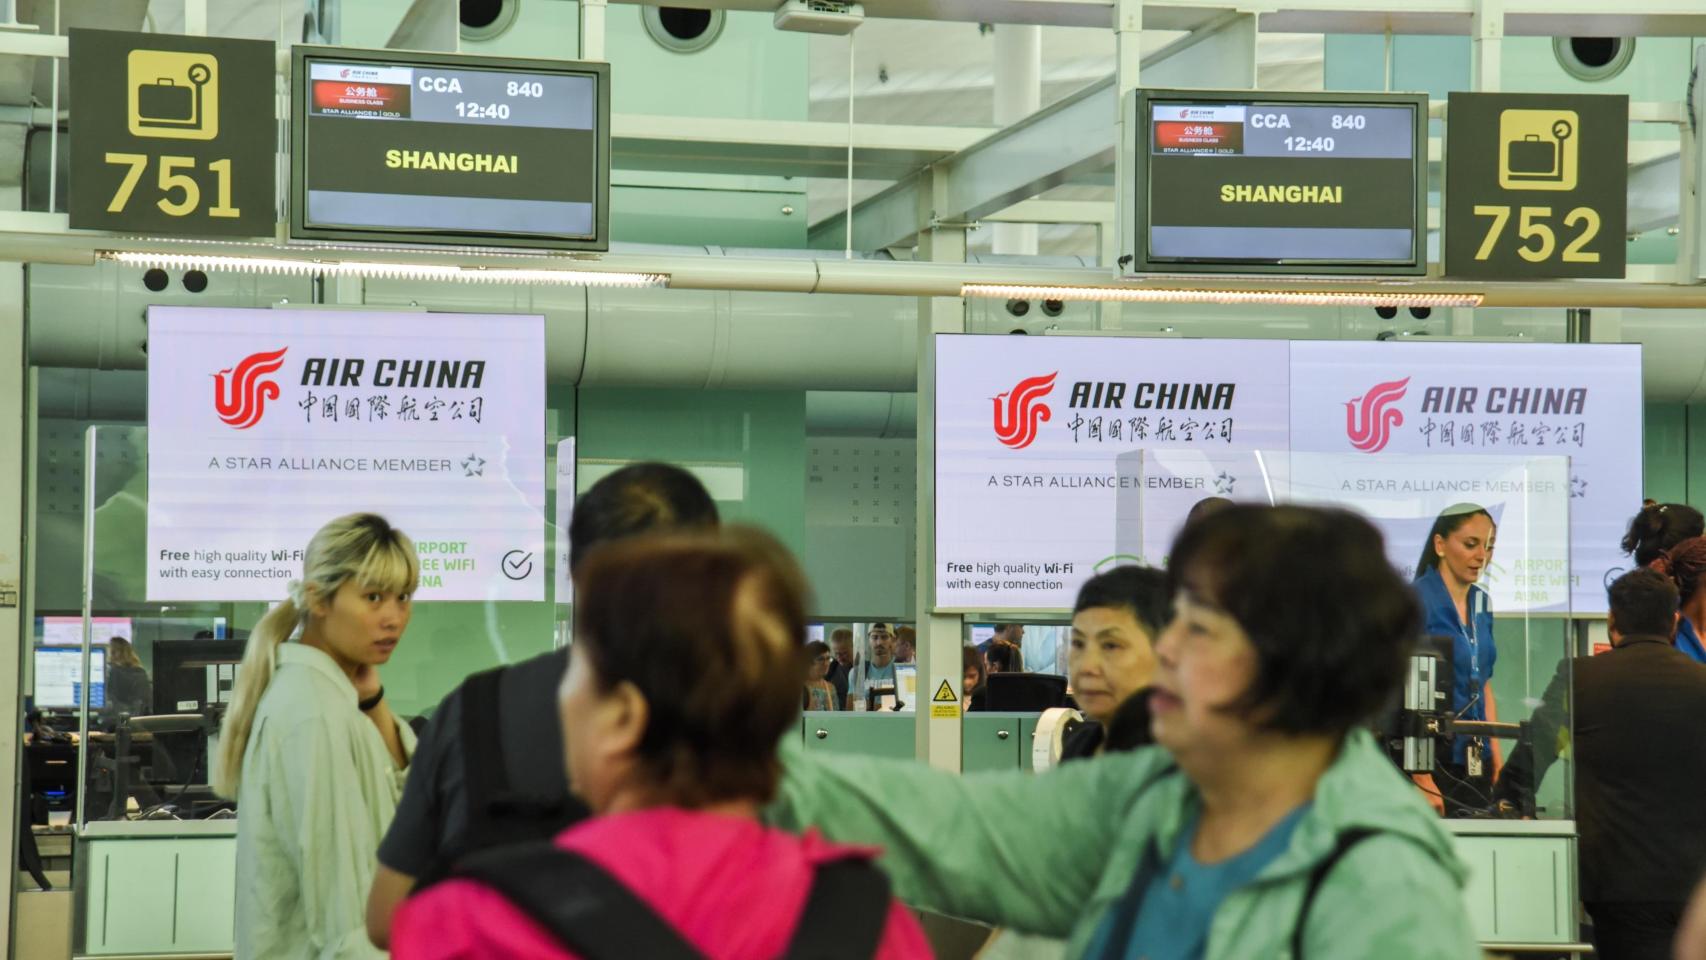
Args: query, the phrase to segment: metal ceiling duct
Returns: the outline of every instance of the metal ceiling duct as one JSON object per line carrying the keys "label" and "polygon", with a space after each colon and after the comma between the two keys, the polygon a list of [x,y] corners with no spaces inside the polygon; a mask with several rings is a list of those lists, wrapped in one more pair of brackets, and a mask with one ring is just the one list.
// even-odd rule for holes
{"label": "metal ceiling duct", "polygon": [[[760,389],[907,394],[915,388],[917,299],[902,297],[689,290],[497,286],[369,280],[365,285],[365,303],[343,309],[414,309],[469,312],[539,312],[547,317],[547,376],[558,384],[696,389]],[[145,288],[141,272],[106,263],[91,267],[29,266],[30,362],[42,367],[135,370],[146,369],[146,307],[151,304],[250,307],[309,304],[313,282],[298,278],[214,274],[204,294],[190,294],[175,275],[159,293]],[[1373,337],[1373,311],[1293,308],[1261,311],[1195,307],[1128,309],[1101,321],[1107,331],[1177,328],[1173,335],[1317,339]],[[1706,310],[1692,309],[1622,310],[1623,339],[1645,344],[1644,394],[1649,403],[1706,403]],[[911,417],[886,398],[857,413],[824,414],[831,429],[839,415],[864,424],[859,435],[895,435]],[[968,327],[977,332],[1008,332],[1012,320],[1001,303],[973,302]],[[1070,304],[1058,321],[1061,331],[1093,331],[1096,304]],[[1562,310],[1500,312],[1560,321]],[[113,409],[112,398],[96,398],[102,410]]]}

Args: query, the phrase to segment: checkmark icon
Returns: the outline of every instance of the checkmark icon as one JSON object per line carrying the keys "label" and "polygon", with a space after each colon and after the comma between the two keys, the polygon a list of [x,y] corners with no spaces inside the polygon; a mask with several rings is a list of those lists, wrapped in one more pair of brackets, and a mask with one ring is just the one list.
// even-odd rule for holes
{"label": "checkmark icon", "polygon": [[532,559],[533,555],[530,551],[512,550],[502,558],[502,571],[506,577],[512,580],[522,580],[528,577],[532,571]]}

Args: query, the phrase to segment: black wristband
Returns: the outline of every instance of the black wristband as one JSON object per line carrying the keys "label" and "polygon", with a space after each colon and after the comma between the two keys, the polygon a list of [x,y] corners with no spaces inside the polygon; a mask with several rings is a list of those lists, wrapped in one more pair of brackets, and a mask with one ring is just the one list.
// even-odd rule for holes
{"label": "black wristband", "polygon": [[382,702],[385,692],[382,686],[379,691],[369,699],[358,701],[358,707],[363,712],[370,711],[376,707]]}

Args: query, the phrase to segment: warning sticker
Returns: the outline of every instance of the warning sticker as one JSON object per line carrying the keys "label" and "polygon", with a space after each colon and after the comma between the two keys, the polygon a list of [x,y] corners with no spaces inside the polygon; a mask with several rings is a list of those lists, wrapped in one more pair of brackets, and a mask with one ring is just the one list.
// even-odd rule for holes
{"label": "warning sticker", "polygon": [[960,701],[953,691],[948,680],[944,679],[932,698],[931,715],[932,719],[957,719],[960,714]]}

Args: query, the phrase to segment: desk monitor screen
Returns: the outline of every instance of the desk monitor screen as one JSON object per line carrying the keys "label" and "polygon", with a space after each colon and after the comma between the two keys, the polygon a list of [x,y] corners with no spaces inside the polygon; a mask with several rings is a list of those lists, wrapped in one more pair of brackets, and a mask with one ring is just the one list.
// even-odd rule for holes
{"label": "desk monitor screen", "polygon": [[[83,622],[81,616],[45,616],[39,618],[41,626],[40,637],[41,643],[47,646],[81,646],[83,637]],[[92,617],[91,622],[91,639],[95,645],[106,645],[113,637],[134,638],[132,620],[127,617]]]}
{"label": "desk monitor screen", "polygon": [[[34,700],[37,707],[48,709],[74,709],[80,706],[83,671],[82,650],[61,647],[40,647],[34,651]],[[104,699],[106,676],[104,650],[95,649],[90,652],[90,672],[91,684],[89,702],[91,708],[105,707]]]}

